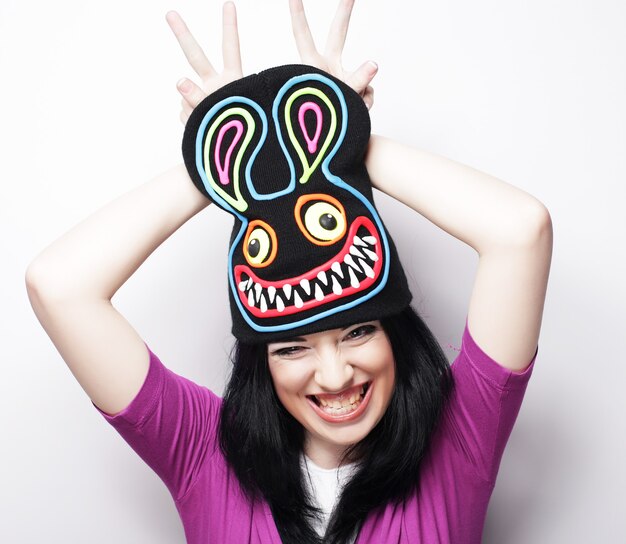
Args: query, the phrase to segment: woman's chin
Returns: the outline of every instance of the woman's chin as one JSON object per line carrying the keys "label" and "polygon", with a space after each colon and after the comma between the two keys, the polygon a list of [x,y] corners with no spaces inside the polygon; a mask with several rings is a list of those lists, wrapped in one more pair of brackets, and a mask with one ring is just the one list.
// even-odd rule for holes
{"label": "woman's chin", "polygon": [[335,446],[344,447],[349,447],[363,440],[374,427],[365,420],[357,423],[347,423],[339,427],[334,426],[330,428],[326,426],[323,428],[309,428],[309,434]]}

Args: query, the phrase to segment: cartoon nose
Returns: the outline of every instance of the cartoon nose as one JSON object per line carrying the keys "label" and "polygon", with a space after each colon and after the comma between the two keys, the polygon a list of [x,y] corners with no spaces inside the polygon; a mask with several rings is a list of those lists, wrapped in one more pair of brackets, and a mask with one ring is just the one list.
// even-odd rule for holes
{"label": "cartoon nose", "polygon": [[318,385],[330,393],[338,392],[352,385],[352,381],[354,374],[354,368],[346,358],[338,350],[333,352],[328,352],[320,354],[318,358],[318,366],[315,373],[315,379]]}

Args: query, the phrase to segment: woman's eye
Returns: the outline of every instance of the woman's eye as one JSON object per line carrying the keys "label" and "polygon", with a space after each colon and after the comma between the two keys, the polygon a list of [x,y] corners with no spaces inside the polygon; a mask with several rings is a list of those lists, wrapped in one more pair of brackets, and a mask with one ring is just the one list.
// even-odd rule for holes
{"label": "woman's eye", "polygon": [[348,339],[357,339],[368,336],[372,334],[376,331],[376,326],[372,325],[363,325],[351,331],[347,334]]}
{"label": "woman's eye", "polygon": [[291,347],[281,348],[272,352],[272,354],[281,357],[287,357],[296,355],[302,352],[303,348],[300,346],[289,346]]}

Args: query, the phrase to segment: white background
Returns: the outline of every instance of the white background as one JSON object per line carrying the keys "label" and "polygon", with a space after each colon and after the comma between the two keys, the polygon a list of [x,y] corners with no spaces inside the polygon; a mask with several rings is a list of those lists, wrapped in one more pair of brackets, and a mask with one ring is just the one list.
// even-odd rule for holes
{"label": "white background", "polygon": [[[554,255],[536,367],[504,457],[486,522],[484,542],[495,544],[625,542],[626,534],[624,316],[625,296],[626,64],[625,4],[621,0],[431,1],[414,2],[357,0],[343,62],[351,69],[369,58],[379,62],[372,122],[373,131],[460,161],[524,189],[548,206],[554,225]],[[169,9],[179,10],[215,64],[220,67],[221,2],[213,1],[87,2],[2,0],[0,7],[0,321],[3,372],[0,381],[0,541],[15,543],[183,543],[183,530],[172,499],[162,483],[94,409],[38,323],[27,302],[23,274],[30,260],[44,247],[100,206],[181,161],[178,78],[193,75],[163,17]],[[169,368],[220,393],[228,373],[229,327],[225,264],[231,218],[213,206],[192,219],[155,252],[118,293],[113,301]],[[400,204],[378,193],[377,204],[396,242],[414,291],[416,305],[452,361],[460,342],[477,261],[476,252]],[[299,60],[292,38],[286,1],[237,1],[245,73]],[[305,2],[320,48],[335,10],[335,1]]]}

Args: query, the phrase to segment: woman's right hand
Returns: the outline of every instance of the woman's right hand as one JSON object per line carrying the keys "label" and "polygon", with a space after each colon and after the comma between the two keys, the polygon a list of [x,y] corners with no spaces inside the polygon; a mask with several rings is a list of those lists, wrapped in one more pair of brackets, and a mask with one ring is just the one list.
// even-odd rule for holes
{"label": "woman's right hand", "polygon": [[182,94],[180,120],[185,125],[193,109],[208,95],[226,84],[243,77],[240,52],[236,10],[234,3],[229,1],[223,4],[223,39],[222,43],[223,57],[223,71],[219,74],[214,68],[180,16],[176,11],[169,11],[166,15],[166,19],[192,68],[201,79],[202,84],[198,85],[188,78],[183,78],[177,82],[177,90]]}

